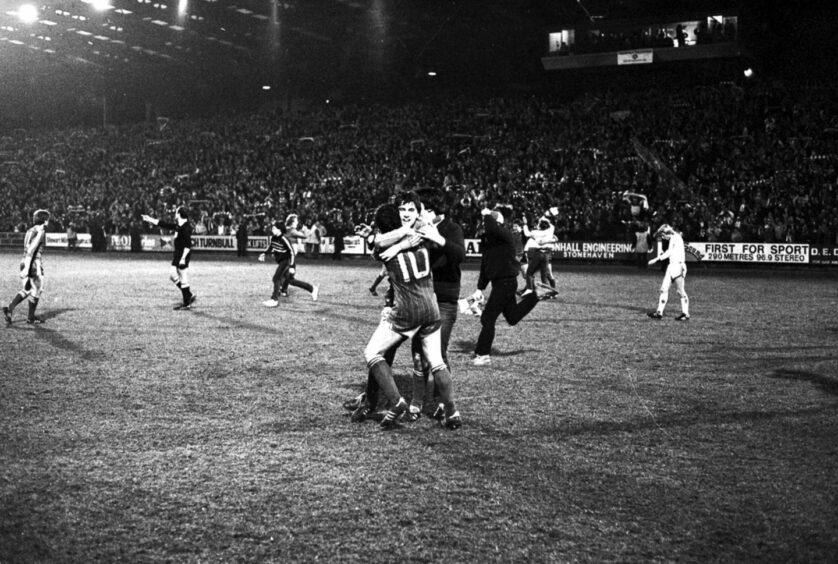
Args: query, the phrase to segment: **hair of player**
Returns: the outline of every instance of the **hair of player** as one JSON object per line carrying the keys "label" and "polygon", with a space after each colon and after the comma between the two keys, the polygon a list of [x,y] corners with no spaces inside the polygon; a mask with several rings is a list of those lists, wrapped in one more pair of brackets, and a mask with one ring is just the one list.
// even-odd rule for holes
{"label": "hair of player", "polygon": [[417,211],[421,209],[422,202],[416,191],[410,190],[406,190],[396,194],[394,202],[397,207],[408,203],[413,203]]}
{"label": "hair of player", "polygon": [[401,220],[398,208],[392,204],[383,204],[376,209],[375,216],[375,224],[381,233],[386,233],[392,231],[401,227]]}
{"label": "hair of player", "polygon": [[182,218],[188,220],[189,218],[189,213],[186,207],[184,206],[179,206],[176,211],[176,214]]}
{"label": "hair of player", "polygon": [[286,217],[285,222],[286,227],[290,227],[293,225],[294,221],[298,220],[298,215],[294,213],[290,214]]}
{"label": "hair of player", "polygon": [[666,237],[670,237],[676,233],[675,229],[668,224],[664,223],[657,229],[654,235],[654,238],[658,239]]}
{"label": "hair of player", "polygon": [[33,219],[34,223],[38,225],[42,225],[48,221],[50,217],[50,212],[44,209],[37,209],[33,214]]}
{"label": "hair of player", "polygon": [[444,213],[446,208],[445,195],[442,190],[430,187],[424,187],[415,190],[416,195],[424,206],[426,210],[430,210],[439,215]]}

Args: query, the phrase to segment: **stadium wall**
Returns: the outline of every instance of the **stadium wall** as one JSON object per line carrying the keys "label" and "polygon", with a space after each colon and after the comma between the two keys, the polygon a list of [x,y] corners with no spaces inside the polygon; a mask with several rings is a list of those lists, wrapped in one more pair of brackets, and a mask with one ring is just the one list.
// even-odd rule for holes
{"label": "stadium wall", "polygon": [[[718,263],[815,265],[838,266],[838,246],[811,245],[807,244],[742,242],[736,243],[700,242],[688,244],[687,260]],[[579,241],[564,241],[554,244],[553,259],[563,261],[594,261],[619,262],[636,261],[637,257],[631,244],[623,242]],[[232,236],[194,235],[193,240],[193,250],[215,252],[221,251],[234,252],[237,248],[237,240]],[[141,250],[147,252],[171,252],[173,248],[173,235],[142,234],[141,239]],[[343,255],[366,256],[372,254],[365,240],[357,236],[343,237]],[[126,252],[131,251],[132,235],[112,235],[107,238],[109,251]],[[24,233],[0,233],[0,248],[22,248]],[[263,252],[267,249],[269,238],[264,236],[249,236],[247,246],[247,252]],[[69,248],[66,233],[48,233],[46,243],[49,248]],[[479,239],[465,239],[466,257],[478,259],[481,255]],[[76,245],[77,249],[92,250],[91,235],[79,233]],[[334,250],[334,237],[326,237],[320,245],[320,254],[332,254]],[[653,249],[649,256],[654,256],[659,250]],[[303,251],[301,243],[298,250]]]}

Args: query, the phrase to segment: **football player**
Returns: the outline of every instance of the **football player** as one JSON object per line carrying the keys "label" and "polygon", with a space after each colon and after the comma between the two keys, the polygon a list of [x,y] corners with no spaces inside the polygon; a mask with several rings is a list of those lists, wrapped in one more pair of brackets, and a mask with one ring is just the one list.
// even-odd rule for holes
{"label": "football player", "polygon": [[668,224],[662,224],[655,233],[654,238],[658,241],[669,241],[668,249],[647,262],[650,265],[663,260],[669,259],[669,263],[660,288],[659,302],[656,311],[647,313],[653,319],[662,319],[664,310],[667,303],[671,286],[674,281],[680,299],[682,313],[675,319],[679,321],[686,321],[690,319],[689,308],[689,299],[685,290],[685,279],[687,272],[685,257],[685,245],[681,234]]}
{"label": "football player", "polygon": [[536,229],[530,229],[524,217],[523,222],[523,232],[527,239],[524,249],[527,256],[526,287],[525,295],[535,291],[535,274],[540,273],[541,283],[545,286],[549,285],[550,292],[541,297],[545,299],[550,299],[556,296],[556,282],[550,267],[553,246],[556,241],[554,226],[546,216],[541,216]]}
{"label": "football player", "polygon": [[173,310],[189,310],[198,297],[191,292],[188,271],[192,253],[192,229],[187,209],[183,206],[179,206],[176,211],[175,218],[175,223],[165,221],[143,214],[142,219],[147,223],[167,229],[175,231],[174,248],[170,269],[170,280],[180,289],[182,296],[182,302],[174,306]]}
{"label": "football player", "polygon": [[19,303],[28,298],[28,310],[27,324],[42,324],[45,320],[35,314],[44,286],[43,251],[45,244],[45,229],[49,222],[50,212],[43,209],[37,209],[33,215],[33,225],[26,233],[24,239],[24,254],[20,266],[20,277],[22,281],[22,288],[13,298],[7,307],[3,307],[3,314],[6,322],[9,326],[12,322],[14,309]]}
{"label": "football player", "polygon": [[[285,296],[289,285],[303,289],[310,292],[313,301],[317,301],[319,292],[319,286],[310,284],[296,279],[296,260],[294,258],[290,267],[287,271],[280,291],[281,295]],[[299,225],[299,219],[297,214],[291,214],[287,216],[285,223],[285,237],[291,244],[292,253],[296,256],[296,251],[294,245],[296,241],[303,240],[307,237],[303,232],[298,229]]]}
{"label": "football player", "polygon": [[270,299],[263,302],[264,307],[277,307],[279,296],[287,296],[287,287],[291,285],[310,291],[313,300],[317,301],[319,288],[303,281],[299,281],[294,278],[296,271],[296,252],[292,240],[300,232],[296,230],[298,221],[297,215],[292,214],[287,217],[285,223],[276,220],[271,228],[272,234],[267,251],[259,255],[258,260],[264,262],[267,254],[272,254],[277,264],[272,280],[273,284],[273,291]]}
{"label": "football player", "polygon": [[[459,297],[461,286],[461,264],[465,258],[465,247],[463,229],[459,224],[446,216],[445,194],[440,190],[432,188],[423,188],[416,191],[422,206],[421,218],[424,225],[417,228],[421,238],[431,244],[429,250],[434,291],[439,309],[441,322],[440,333],[442,358],[451,373],[451,366],[448,356],[448,347],[452,330],[457,318]],[[420,372],[421,343],[415,338],[412,344],[412,352],[414,360],[413,389],[408,421],[415,421],[421,414],[425,397],[433,398],[435,389],[435,383],[427,363],[422,362]]]}
{"label": "football player", "polygon": [[[440,315],[431,276],[430,253],[425,245],[416,246],[416,235],[411,235],[400,239],[378,255],[387,267],[390,280],[395,292],[394,305],[386,321],[379,324],[364,351],[365,360],[370,373],[393,406],[385,415],[381,422],[382,428],[392,428],[398,419],[408,408],[395,383],[390,365],[384,356],[407,339],[418,335],[422,344],[422,355],[431,368],[431,372],[439,388],[442,401],[441,419],[444,426],[454,430],[461,426],[461,418],[453,399],[453,386],[448,368],[442,358],[440,330]],[[390,203],[378,207],[375,221],[385,242],[393,232],[404,232],[400,225],[414,215],[418,216],[418,206],[402,204],[397,208]],[[359,410],[371,411],[375,407],[366,402]]]}

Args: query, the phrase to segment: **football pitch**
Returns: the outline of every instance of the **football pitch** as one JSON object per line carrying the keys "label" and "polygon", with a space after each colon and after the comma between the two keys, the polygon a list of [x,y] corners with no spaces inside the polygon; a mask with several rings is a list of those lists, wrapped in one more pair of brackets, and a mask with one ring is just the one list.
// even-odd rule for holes
{"label": "football pitch", "polygon": [[[838,551],[838,273],[833,270],[732,270],[692,265],[687,279],[692,321],[675,322],[680,305],[673,288],[665,320],[651,320],[644,314],[655,307],[662,272],[614,266],[556,266],[559,299],[541,302],[516,328],[499,321],[490,367],[470,365],[480,320],[460,315],[453,332],[449,354],[464,427],[450,432],[427,418],[383,432],[375,422],[351,423],[341,403],[360,392],[366,377],[363,350],[378,321],[383,302],[366,291],[379,269],[371,260],[302,260],[296,276],[321,287],[318,302],[297,287],[274,309],[265,308],[273,265],[199,253],[189,273],[199,300],[192,311],[172,311],[179,294],[168,280],[168,255],[67,254],[46,251],[47,286],[38,312],[48,320],[42,327],[25,324],[25,303],[16,310],[14,324],[0,329],[0,562],[604,562],[836,562]],[[17,251],[0,251],[0,301],[6,305],[19,286]],[[402,347],[393,366],[402,391],[409,397],[410,356]],[[464,270],[463,296],[476,288],[476,264]]]}

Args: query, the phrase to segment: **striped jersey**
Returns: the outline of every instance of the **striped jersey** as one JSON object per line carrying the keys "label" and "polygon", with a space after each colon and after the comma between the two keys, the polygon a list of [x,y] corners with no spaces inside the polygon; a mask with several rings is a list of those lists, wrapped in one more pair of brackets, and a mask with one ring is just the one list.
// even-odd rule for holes
{"label": "striped jersey", "polygon": [[267,252],[273,254],[277,264],[285,260],[290,260],[289,266],[294,266],[295,264],[296,252],[292,243],[286,235],[282,234],[278,236],[274,235],[271,236],[268,247]]}
{"label": "striped jersey", "polygon": [[428,248],[420,247],[401,252],[392,259],[385,263],[388,273],[390,282],[395,292],[395,305],[390,315],[390,319],[394,330],[398,332],[411,330],[440,320],[439,308],[435,297]]}
{"label": "striped jersey", "polygon": [[41,260],[45,243],[45,229],[44,225],[35,225],[26,232],[24,239],[24,262],[28,257],[33,262]]}

